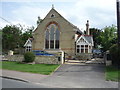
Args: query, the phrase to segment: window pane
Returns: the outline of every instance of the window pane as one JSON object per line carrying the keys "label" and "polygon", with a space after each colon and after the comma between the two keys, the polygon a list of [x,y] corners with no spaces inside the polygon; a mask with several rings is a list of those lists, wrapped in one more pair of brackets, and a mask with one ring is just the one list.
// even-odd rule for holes
{"label": "window pane", "polygon": [[81,49],[81,53],[84,53],[84,49]]}
{"label": "window pane", "polygon": [[56,29],[56,36],[55,34],[56,38],[55,36],[56,41],[55,46],[56,49],[59,49],[59,41],[60,33],[58,29]]}
{"label": "window pane", "polygon": [[54,48],[54,27],[53,24],[50,30],[50,48]]}
{"label": "window pane", "polygon": [[88,53],[88,49],[85,49],[85,53]]}
{"label": "window pane", "polygon": [[78,48],[81,46],[77,45],[77,49]]}
{"label": "window pane", "polygon": [[47,29],[46,34],[46,36],[45,47],[47,50],[49,47],[49,31]]}
{"label": "window pane", "polygon": [[79,51],[81,50],[77,49],[77,53],[79,53]]}

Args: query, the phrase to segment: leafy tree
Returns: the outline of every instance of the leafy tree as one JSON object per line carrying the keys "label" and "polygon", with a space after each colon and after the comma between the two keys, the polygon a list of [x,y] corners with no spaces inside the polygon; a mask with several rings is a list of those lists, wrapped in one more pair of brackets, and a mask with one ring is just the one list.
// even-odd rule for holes
{"label": "leafy tree", "polygon": [[21,38],[22,40],[21,46],[25,46],[24,45],[28,38],[32,37],[32,33],[34,29],[33,25],[32,27],[28,27],[26,31],[22,34]]}
{"label": "leafy tree", "polygon": [[109,50],[109,49],[112,45],[116,43],[117,39],[117,34],[116,33],[117,31],[116,26],[112,25],[113,26],[105,27],[104,29],[101,33],[99,37],[98,36],[101,46],[102,46],[104,51]]}
{"label": "leafy tree", "polygon": [[14,48],[18,47],[19,43],[20,45],[22,31],[19,29],[20,28],[14,25],[9,26],[7,25],[6,25],[2,30],[2,47],[3,51],[14,50]]}
{"label": "leafy tree", "polygon": [[14,25],[8,26],[10,25],[6,25],[2,30],[2,46],[3,52],[8,52],[8,50],[14,50],[16,48],[20,48],[18,49],[23,48],[24,45],[26,41],[29,37],[32,37],[32,33],[34,29],[33,25],[32,27],[30,27],[26,28],[25,31],[22,32],[23,28],[21,25],[16,26]]}
{"label": "leafy tree", "polygon": [[95,28],[90,28],[90,35],[94,36],[93,37],[94,44],[94,48],[98,48],[98,47],[100,44],[100,40],[99,36],[101,35],[102,30]]}
{"label": "leafy tree", "polygon": [[118,65],[120,58],[120,47],[119,49],[117,44],[113,44],[110,48],[110,54],[112,61],[113,66],[114,65]]}

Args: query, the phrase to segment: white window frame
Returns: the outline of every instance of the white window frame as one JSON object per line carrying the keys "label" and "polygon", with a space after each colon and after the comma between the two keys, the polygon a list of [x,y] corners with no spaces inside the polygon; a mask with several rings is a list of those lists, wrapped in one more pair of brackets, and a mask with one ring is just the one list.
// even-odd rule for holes
{"label": "white window frame", "polygon": [[[44,49],[60,49],[60,30],[59,33],[59,48],[55,48],[56,42],[55,43],[56,37],[56,31],[58,27],[56,27],[58,26],[54,24],[50,24],[47,28],[47,29],[45,32],[45,37],[44,42],[45,40],[44,45]],[[50,30],[53,25],[55,30],[54,31],[54,48],[50,48]],[[45,46],[46,44],[46,32],[48,29],[49,33],[49,48],[45,48],[47,47]]]}

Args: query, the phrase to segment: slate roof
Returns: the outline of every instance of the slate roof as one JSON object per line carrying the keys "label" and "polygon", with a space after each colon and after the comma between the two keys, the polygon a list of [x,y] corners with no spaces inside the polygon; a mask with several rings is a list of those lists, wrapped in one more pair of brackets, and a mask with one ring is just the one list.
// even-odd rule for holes
{"label": "slate roof", "polygon": [[93,37],[90,35],[84,35],[84,37],[89,43],[93,43]]}
{"label": "slate roof", "polygon": [[33,39],[34,38],[28,38],[28,39],[24,45],[24,47],[27,46],[28,42],[32,43]]}
{"label": "slate roof", "polygon": [[77,43],[79,41],[82,36],[87,42],[93,46],[94,46],[93,40],[93,36],[91,35],[78,35]]}

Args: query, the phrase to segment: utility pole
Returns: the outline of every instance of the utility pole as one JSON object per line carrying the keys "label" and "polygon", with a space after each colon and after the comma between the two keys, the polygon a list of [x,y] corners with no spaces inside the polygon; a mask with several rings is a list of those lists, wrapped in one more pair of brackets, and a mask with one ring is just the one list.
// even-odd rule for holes
{"label": "utility pole", "polygon": [[118,48],[120,48],[120,1],[118,0],[117,1],[117,27],[118,39]]}

